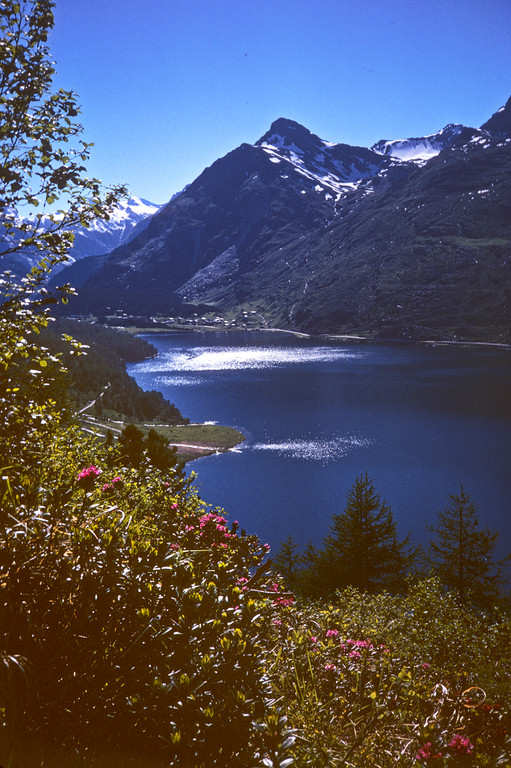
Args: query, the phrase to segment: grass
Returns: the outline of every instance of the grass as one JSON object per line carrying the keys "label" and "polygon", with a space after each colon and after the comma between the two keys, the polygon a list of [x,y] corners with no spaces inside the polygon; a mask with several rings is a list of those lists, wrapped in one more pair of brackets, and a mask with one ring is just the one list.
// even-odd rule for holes
{"label": "grass", "polygon": [[215,453],[229,450],[245,440],[245,436],[237,430],[231,427],[213,424],[192,424],[172,426],[161,424],[142,423],[112,418],[96,418],[83,413],[81,420],[82,428],[102,438],[106,436],[107,429],[111,431],[114,437],[118,437],[126,424],[133,423],[147,434],[152,427],[166,438],[170,444],[176,446],[179,461],[185,462]]}

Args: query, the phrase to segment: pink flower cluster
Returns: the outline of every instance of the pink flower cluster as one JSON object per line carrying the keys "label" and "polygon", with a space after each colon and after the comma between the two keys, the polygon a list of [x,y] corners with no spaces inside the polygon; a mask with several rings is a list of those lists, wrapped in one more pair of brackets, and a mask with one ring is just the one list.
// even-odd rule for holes
{"label": "pink flower cluster", "polygon": [[218,531],[230,538],[231,534],[227,532],[226,522],[225,518],[219,515],[213,513],[209,513],[202,516],[199,521],[199,529],[201,530],[205,529],[209,525],[214,525],[215,530]]}
{"label": "pink flower cluster", "polygon": [[434,753],[433,747],[431,742],[427,742],[421,747],[416,755],[416,760],[429,762],[429,761],[438,759],[442,758],[442,752]]}
{"label": "pink flower cluster", "polygon": [[185,517],[185,532],[189,533],[194,532],[198,533],[199,537],[206,539],[212,548],[228,548],[227,540],[238,538],[236,534],[228,531],[225,518],[214,513],[207,513],[200,517],[197,525],[197,521],[189,517]]}
{"label": "pink flower cluster", "polygon": [[[474,748],[468,737],[460,734],[454,734],[448,746],[448,748],[452,755],[458,756],[471,754]],[[416,756],[416,760],[423,762],[428,762],[442,758],[442,753],[434,750],[431,742],[426,742],[419,750]]]}
{"label": "pink flower cluster", "polygon": [[121,488],[123,484],[122,478],[117,476],[109,483],[105,483],[102,488],[102,492],[106,492]]}
{"label": "pink flower cluster", "polygon": [[[294,601],[293,597],[289,596],[281,596],[283,597],[278,597],[273,601],[273,605],[275,606],[288,607],[292,605]],[[279,591],[279,586],[277,583],[273,583],[270,589],[275,592]]]}
{"label": "pink flower cluster", "polygon": [[90,466],[85,468],[80,471],[77,476],[77,482],[81,485],[86,488],[91,487],[96,479],[102,474],[102,470],[94,465]]}
{"label": "pink flower cluster", "polygon": [[457,755],[464,754],[471,754],[474,748],[468,737],[464,736],[460,734],[455,734],[452,739],[448,746],[452,753]]}
{"label": "pink flower cluster", "polygon": [[347,653],[349,658],[361,658],[362,656],[361,651],[373,649],[373,645],[366,640],[359,640],[347,639],[345,643],[341,643],[339,647],[342,653]]}

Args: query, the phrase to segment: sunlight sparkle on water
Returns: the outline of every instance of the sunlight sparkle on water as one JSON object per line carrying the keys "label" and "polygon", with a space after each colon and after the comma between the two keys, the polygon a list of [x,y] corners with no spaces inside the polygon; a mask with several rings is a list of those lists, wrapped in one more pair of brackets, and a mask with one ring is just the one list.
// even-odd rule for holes
{"label": "sunlight sparkle on water", "polygon": [[[157,358],[145,361],[138,366],[138,371],[143,372],[175,371],[187,372],[274,368],[280,366],[308,363],[330,362],[336,359],[347,359],[360,358],[363,354],[359,352],[348,352],[344,349],[332,347],[315,347],[311,348],[287,347],[254,347],[237,348],[229,347],[199,347],[189,350],[176,349]],[[179,379],[174,379],[174,383],[178,383]]]}
{"label": "sunlight sparkle on water", "polygon": [[334,461],[347,455],[354,449],[370,445],[372,441],[365,439],[351,436],[342,438],[311,440],[294,440],[284,441],[277,443],[257,443],[249,447],[253,450],[261,450],[274,451],[282,456],[297,459],[301,459],[317,461],[324,463]]}

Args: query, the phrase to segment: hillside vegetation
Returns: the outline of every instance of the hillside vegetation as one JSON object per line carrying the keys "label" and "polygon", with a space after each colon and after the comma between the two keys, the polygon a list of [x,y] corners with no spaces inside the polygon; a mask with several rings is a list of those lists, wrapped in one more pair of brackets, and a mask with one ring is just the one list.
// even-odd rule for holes
{"label": "hillside vegetation", "polygon": [[[170,403],[158,391],[144,391],[126,371],[126,362],[133,362],[157,355],[156,349],[145,340],[91,323],[76,322],[59,318],[43,331],[42,340],[54,354],[60,354],[68,373],[69,381],[68,393],[78,410],[93,402],[92,413],[99,417],[106,416],[139,422],[154,421],[171,425],[188,423],[188,419],[183,416],[175,405]],[[72,350],[65,339],[69,335],[79,342],[86,355],[71,354]]]}
{"label": "hillside vegetation", "polygon": [[[1,457],[0,572],[2,576],[0,598],[0,762],[24,768],[57,762],[69,766],[318,766],[387,766],[442,765],[493,766],[510,764],[508,680],[511,673],[511,617],[495,593],[483,610],[458,590],[447,591],[437,579],[406,576],[409,551],[395,539],[391,514],[372,494],[368,476],[360,477],[344,517],[334,520],[330,544],[336,530],[347,533],[359,500],[369,499],[369,527],[379,531],[379,562],[372,574],[394,573],[388,588],[381,578],[331,590],[327,597],[305,598],[289,589],[294,585],[281,552],[275,567],[267,558],[269,548],[198,496],[191,476],[187,478],[171,458],[162,466],[148,444],[135,456],[120,443],[116,447],[83,435],[61,396],[65,384],[59,358],[38,344],[39,331],[48,324],[47,307],[36,296],[44,271],[41,267],[20,287],[4,281],[0,318]],[[341,585],[350,583],[349,571],[341,570]]]}
{"label": "hillside vegetation", "polygon": [[[73,290],[66,285],[54,296],[48,289],[49,274],[64,261],[73,241],[73,227],[111,216],[124,189],[105,189],[84,173],[90,146],[81,140],[76,93],[52,90],[53,61],[46,43],[53,24],[53,0],[3,0],[0,18],[2,77],[0,81],[0,227],[0,256],[12,256],[27,247],[43,258],[20,283],[6,273],[0,280],[0,764],[13,768],[62,765],[68,768],[287,768],[291,766],[377,768],[400,766],[510,766],[511,760],[509,681],[511,670],[511,616],[494,586],[493,534],[475,525],[473,507],[461,490],[437,525],[436,577],[420,577],[407,541],[397,541],[390,511],[374,492],[367,474],[358,477],[343,514],[333,519],[331,532],[322,551],[308,550],[305,573],[296,573],[292,542],[270,563],[268,546],[197,494],[193,474],[187,477],[159,431],[126,425],[117,442],[85,433],[78,421],[80,396],[89,397],[102,383],[82,367],[83,346],[65,333],[64,347],[54,348],[45,339],[59,295],[64,302]],[[39,226],[40,219],[23,220],[14,239],[19,207],[52,205],[61,198],[66,208]],[[359,541],[358,530],[363,531],[363,580],[354,584],[353,567]],[[345,564],[324,595],[320,575],[337,560]],[[120,368],[115,362],[109,372],[91,343],[89,362],[99,365],[97,375],[113,377]],[[63,365],[75,366],[83,375],[71,380]]]}

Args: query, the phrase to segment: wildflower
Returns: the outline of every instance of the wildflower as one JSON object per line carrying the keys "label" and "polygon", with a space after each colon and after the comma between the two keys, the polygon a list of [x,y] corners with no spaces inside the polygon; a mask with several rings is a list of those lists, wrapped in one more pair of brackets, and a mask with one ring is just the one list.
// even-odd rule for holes
{"label": "wildflower", "polygon": [[352,650],[349,654],[349,657],[352,658],[361,658],[361,656],[360,652],[356,650]]}
{"label": "wildflower", "polygon": [[326,637],[328,638],[333,637],[331,638],[335,638],[337,637],[339,633],[337,629],[328,629],[326,632]]}
{"label": "wildflower", "polygon": [[469,738],[460,734],[455,734],[451,740],[448,746],[452,753],[457,755],[466,754],[470,754],[473,750],[473,745],[470,741]]}
{"label": "wildflower", "polygon": [[92,488],[97,477],[102,474],[102,470],[92,464],[91,466],[85,468],[80,471],[77,476],[77,481],[83,488],[87,490]]}
{"label": "wildflower", "polygon": [[117,488],[121,488],[123,484],[122,478],[120,477],[116,477],[109,483],[105,483],[102,487],[102,491],[105,492],[112,491],[116,489]]}
{"label": "wildflower", "polygon": [[336,666],[334,664],[328,663],[326,664],[325,664],[324,668],[326,672],[333,672],[336,670]]}
{"label": "wildflower", "polygon": [[316,644],[317,642],[317,637],[315,636],[311,636],[310,639],[311,643]]}
{"label": "wildflower", "polygon": [[274,619],[273,621],[273,625],[278,626],[282,626],[282,621],[278,619]]}
{"label": "wildflower", "polygon": [[433,749],[431,742],[427,742],[421,747],[416,755],[415,759],[419,761],[428,761],[442,758],[442,753],[439,752],[435,754],[432,753]]}
{"label": "wildflower", "polygon": [[430,668],[430,664],[428,663],[423,663],[421,668],[425,670],[429,668]]}
{"label": "wildflower", "polygon": [[273,605],[276,606],[288,607],[292,605],[293,605],[293,598],[291,597],[280,597],[273,601]]}

